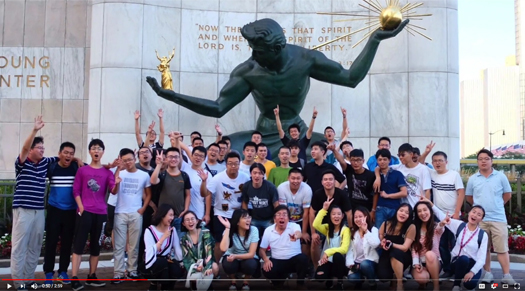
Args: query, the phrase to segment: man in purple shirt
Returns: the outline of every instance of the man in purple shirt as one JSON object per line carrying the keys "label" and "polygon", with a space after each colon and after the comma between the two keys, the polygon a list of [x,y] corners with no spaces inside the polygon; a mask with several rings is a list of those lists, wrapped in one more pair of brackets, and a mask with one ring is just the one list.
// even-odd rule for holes
{"label": "man in purple shirt", "polygon": [[[120,183],[120,179],[116,181],[112,172],[102,165],[101,161],[105,148],[104,143],[99,139],[93,139],[89,144],[89,153],[92,159],[91,163],[87,166],[81,167],[77,172],[73,186],[73,194],[78,207],[77,212],[77,224],[73,248],[72,263],[72,279],[77,279],[82,254],[89,234],[90,236],[90,268],[87,279],[85,284],[94,287],[101,287],[106,286],[104,282],[98,281],[95,273],[97,268],[100,251],[100,246],[98,242],[103,224],[107,218],[107,205],[105,199],[107,191],[116,194],[118,190],[116,186]],[[83,289],[85,287],[77,280],[72,280],[72,289],[76,291]],[[115,165],[118,161],[115,161],[110,167]]]}

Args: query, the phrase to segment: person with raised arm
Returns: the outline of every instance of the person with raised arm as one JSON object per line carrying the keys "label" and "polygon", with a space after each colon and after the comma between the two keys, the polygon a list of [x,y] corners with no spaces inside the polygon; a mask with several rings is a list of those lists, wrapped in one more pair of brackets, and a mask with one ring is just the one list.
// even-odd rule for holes
{"label": "person with raised arm", "polygon": [[[280,205],[274,209],[274,224],[266,228],[262,237],[259,250],[259,255],[264,262],[263,267],[263,273],[265,277],[271,281],[275,289],[280,289],[283,285],[284,279],[288,277],[290,273],[297,273],[297,289],[305,289],[305,279],[308,266],[308,259],[306,255],[301,252],[301,248],[300,241],[302,237],[301,229],[298,224],[289,221],[290,215],[289,209],[285,205]],[[269,246],[271,250],[271,258],[269,258],[266,253]]]}
{"label": "person with raised arm", "polygon": [[[344,225],[344,213],[338,205],[331,205],[335,198],[328,198],[323,204],[323,208],[318,212],[313,223],[314,228],[325,236],[326,238],[322,251],[322,255],[318,263],[317,269],[315,272],[315,278],[319,280],[326,280],[325,284],[327,288],[332,288],[332,279],[334,276],[337,280],[337,284],[333,290],[344,290],[343,281],[343,277],[347,274],[348,270],[345,263],[345,256],[349,248],[350,242],[350,229]],[[329,216],[327,223],[323,223],[323,220],[328,214]]]}
{"label": "person with raised arm", "polygon": [[153,216],[151,225],[146,229],[144,233],[146,272],[148,279],[163,279],[160,282],[150,281],[150,286],[148,290],[156,290],[159,282],[161,286],[161,290],[173,290],[175,283],[172,279],[177,279],[183,277],[183,271],[180,266],[183,256],[179,238],[175,229],[171,226],[175,217],[173,207],[168,204],[161,204]]}
{"label": "person with raised arm", "polygon": [[218,216],[225,218],[231,219],[235,209],[240,209],[242,205],[242,188],[244,184],[250,180],[250,176],[239,170],[240,160],[240,155],[236,152],[232,152],[227,154],[225,158],[226,170],[219,173],[208,180],[209,174],[206,170],[198,170],[198,172],[201,179],[200,190],[201,197],[212,197],[214,210],[214,217],[211,218],[213,226],[212,233],[216,244],[214,250],[215,260],[218,262],[223,255],[220,248],[220,244],[224,231],[224,225],[219,221]]}
{"label": "person with raised arm", "polygon": [[307,160],[306,151],[310,143],[312,136],[314,128],[315,122],[318,112],[314,106],[312,117],[306,133],[302,138],[301,135],[301,127],[297,124],[291,124],[288,128],[288,133],[290,137],[286,136],[281,123],[279,105],[273,110],[274,112],[276,123],[277,128],[281,141],[284,146],[288,146],[291,141],[296,141],[299,146],[299,153],[298,155],[299,159]]}
{"label": "person with raised arm", "polygon": [[462,282],[465,289],[472,290],[476,288],[481,277],[486,258],[485,251],[488,245],[488,236],[486,232],[480,228],[480,224],[485,216],[485,209],[479,205],[473,205],[467,216],[467,222],[451,218],[449,213],[444,213],[429,200],[426,197],[420,196],[421,201],[427,202],[432,205],[432,209],[437,217],[445,222],[446,227],[456,236],[456,241],[451,253],[451,269],[453,273],[454,283],[453,291],[460,291]]}
{"label": "person with raised arm", "polygon": [[[171,147],[166,150],[166,157],[159,151],[156,158],[157,160],[156,168],[151,176],[150,181],[152,185],[158,185],[160,193],[158,203],[159,205],[164,204],[172,205],[174,211],[175,217],[172,223],[180,237],[181,229],[182,215],[188,211],[191,203],[191,194],[190,190],[192,187],[188,174],[180,170],[178,166],[181,159],[179,148]],[[167,169],[164,171],[161,170],[165,159],[167,160]],[[150,202],[150,206],[156,211],[158,207]]]}
{"label": "person with raised arm", "polygon": [[225,253],[222,259],[222,265],[225,272],[232,280],[229,290],[237,290],[236,279],[236,274],[240,273],[244,275],[244,280],[241,290],[250,290],[249,285],[249,280],[255,275],[260,273],[260,262],[256,253],[259,242],[259,233],[257,227],[251,225],[252,218],[246,209],[238,209],[233,212],[231,220],[218,216],[219,221],[223,224],[225,228],[220,245],[221,251]]}
{"label": "person with raised arm", "polygon": [[431,205],[423,201],[419,201],[415,206],[414,224],[416,228],[416,234],[414,242],[412,246],[412,276],[419,284],[421,288],[425,288],[427,284],[430,280],[433,284],[433,291],[439,291],[439,274],[441,270],[441,260],[439,248],[439,242],[444,231],[445,221],[436,222],[433,210]]}
{"label": "person with raised arm", "polygon": [[351,237],[350,246],[346,255],[346,266],[349,270],[348,275],[348,279],[355,284],[353,289],[360,290],[365,278],[368,280],[368,283],[372,290],[377,288],[376,280],[377,276],[377,269],[379,258],[378,252],[376,250],[380,243],[378,229],[373,226],[369,211],[364,207],[358,205],[353,212],[353,226],[351,232],[353,233],[353,237]]}
{"label": "person with raised arm", "polygon": [[141,114],[137,109],[134,114],[135,120],[135,133],[137,144],[139,148],[148,147],[152,149],[153,156],[151,161],[151,165],[154,169],[155,165],[155,149],[162,149],[164,145],[165,134],[163,118],[164,113],[162,109],[158,109],[157,115],[159,118],[159,129],[160,133],[159,134],[158,141],[156,141],[157,137],[157,134],[154,129],[155,125],[154,120],[149,126],[146,135],[146,140],[143,140],[140,131],[140,121],[139,121]]}

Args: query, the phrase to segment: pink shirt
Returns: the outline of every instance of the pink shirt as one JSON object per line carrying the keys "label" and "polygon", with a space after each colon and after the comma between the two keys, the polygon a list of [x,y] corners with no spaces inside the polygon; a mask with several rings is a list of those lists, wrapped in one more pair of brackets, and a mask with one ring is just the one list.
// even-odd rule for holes
{"label": "pink shirt", "polygon": [[[428,250],[426,248],[424,244],[426,236],[422,234],[420,237],[420,242],[422,246],[422,249],[417,253],[414,248],[415,247],[412,247],[411,252],[412,253],[413,265],[417,265],[425,262],[425,254]],[[432,249],[431,251],[435,254],[438,259],[440,259],[440,254],[439,247],[440,239],[444,231],[444,227],[441,227],[438,222],[435,228],[434,233],[432,240]],[[420,231],[422,230],[417,230]]]}
{"label": "pink shirt", "polygon": [[73,186],[73,194],[75,198],[79,196],[81,197],[82,203],[85,211],[96,214],[107,214],[106,193],[112,189],[115,185],[115,181],[113,173],[110,170],[103,168],[96,169],[88,165],[78,169]]}

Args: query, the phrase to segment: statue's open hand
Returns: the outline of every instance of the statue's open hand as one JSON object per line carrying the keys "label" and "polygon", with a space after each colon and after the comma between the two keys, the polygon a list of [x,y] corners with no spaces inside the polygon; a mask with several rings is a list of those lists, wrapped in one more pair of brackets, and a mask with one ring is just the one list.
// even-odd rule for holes
{"label": "statue's open hand", "polygon": [[147,82],[157,94],[159,93],[162,88],[159,85],[157,81],[154,77],[147,76],[146,79]]}
{"label": "statue's open hand", "polygon": [[399,25],[396,29],[392,30],[385,30],[379,29],[374,32],[373,37],[378,40],[383,40],[394,37],[402,31],[408,23],[410,19],[407,19],[402,22]]}

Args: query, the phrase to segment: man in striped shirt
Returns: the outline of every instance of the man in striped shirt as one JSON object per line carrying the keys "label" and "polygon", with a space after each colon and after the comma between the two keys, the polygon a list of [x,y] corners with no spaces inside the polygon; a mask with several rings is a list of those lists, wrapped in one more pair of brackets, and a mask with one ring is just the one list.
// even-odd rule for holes
{"label": "man in striped shirt", "polygon": [[16,280],[15,285],[26,283],[21,279],[33,279],[38,262],[42,246],[45,222],[44,209],[44,198],[46,187],[46,178],[49,164],[58,161],[57,157],[50,158],[44,157],[44,142],[42,137],[36,137],[37,132],[45,126],[41,116],[37,116],[34,123],[34,127],[22,146],[21,152],[15,162],[16,180],[16,184],[13,202],[12,249],[10,263],[12,278]]}

